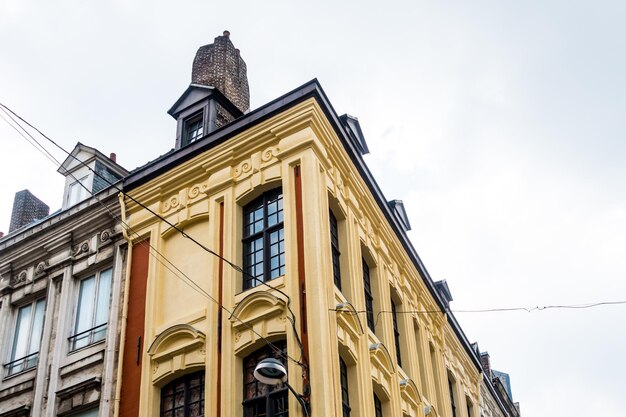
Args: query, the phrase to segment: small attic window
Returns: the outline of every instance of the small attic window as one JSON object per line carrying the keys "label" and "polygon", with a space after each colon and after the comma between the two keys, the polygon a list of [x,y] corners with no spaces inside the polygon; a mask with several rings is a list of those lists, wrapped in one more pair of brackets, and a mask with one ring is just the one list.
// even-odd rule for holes
{"label": "small attic window", "polygon": [[67,202],[66,207],[72,206],[85,199],[89,197],[89,193],[85,186],[87,182],[88,177],[86,176],[79,180],[70,184],[68,188],[67,197]]}
{"label": "small attic window", "polygon": [[203,115],[201,111],[185,120],[184,131],[184,144],[189,144],[199,139],[204,136],[204,124]]}

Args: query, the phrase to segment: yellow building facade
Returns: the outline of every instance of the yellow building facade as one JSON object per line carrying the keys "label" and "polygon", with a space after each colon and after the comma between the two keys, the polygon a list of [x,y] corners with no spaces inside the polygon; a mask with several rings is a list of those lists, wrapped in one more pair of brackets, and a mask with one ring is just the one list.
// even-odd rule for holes
{"label": "yellow building facade", "polygon": [[[310,402],[310,416],[388,416],[477,417],[482,375],[476,357],[406,237],[397,213],[388,205],[364,164],[355,131],[335,114],[317,81],[313,81],[132,173],[126,180],[120,200],[130,247],[120,355],[119,385],[115,415],[202,415],[208,416],[305,415],[295,396],[277,386],[273,391],[252,380],[250,365],[269,355],[280,359],[288,369],[288,382]],[[143,279],[146,290],[131,287]],[[176,407],[180,397],[185,409],[179,414]],[[132,313],[140,303],[144,313]]]}

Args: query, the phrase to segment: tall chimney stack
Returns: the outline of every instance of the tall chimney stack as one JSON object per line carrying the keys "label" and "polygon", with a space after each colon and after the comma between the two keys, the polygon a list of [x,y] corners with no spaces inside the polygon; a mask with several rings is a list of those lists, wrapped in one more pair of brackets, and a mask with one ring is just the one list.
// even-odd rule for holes
{"label": "tall chimney stack", "polygon": [[49,207],[26,189],[16,193],[13,206],[11,220],[9,228],[9,233],[36,220],[46,217],[49,213]]}
{"label": "tall chimney stack", "polygon": [[226,30],[223,35],[215,38],[213,43],[200,47],[197,52],[192,66],[192,84],[196,84],[215,87],[244,113],[248,112],[250,107],[249,90],[246,64],[240,55],[239,50],[235,48],[230,38],[230,32]]}

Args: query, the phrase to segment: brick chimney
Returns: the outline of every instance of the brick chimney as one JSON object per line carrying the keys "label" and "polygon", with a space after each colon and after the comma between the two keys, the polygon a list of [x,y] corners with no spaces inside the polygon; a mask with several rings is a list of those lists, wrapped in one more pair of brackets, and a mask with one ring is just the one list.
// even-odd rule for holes
{"label": "brick chimney", "polygon": [[215,87],[223,94],[240,110],[244,113],[248,112],[250,107],[249,90],[246,64],[240,55],[240,51],[235,48],[231,40],[229,31],[224,31],[222,36],[215,37],[214,43],[203,46],[198,49],[193,63],[192,74],[192,84],[196,84]]}
{"label": "brick chimney", "polygon": [[11,220],[9,228],[9,233],[36,220],[46,217],[49,213],[49,207],[35,196],[28,190],[23,190],[16,193],[13,206]]}
{"label": "brick chimney", "polygon": [[480,355],[481,364],[484,371],[490,381],[492,378],[491,368],[490,361],[490,355],[486,352],[482,352]]}

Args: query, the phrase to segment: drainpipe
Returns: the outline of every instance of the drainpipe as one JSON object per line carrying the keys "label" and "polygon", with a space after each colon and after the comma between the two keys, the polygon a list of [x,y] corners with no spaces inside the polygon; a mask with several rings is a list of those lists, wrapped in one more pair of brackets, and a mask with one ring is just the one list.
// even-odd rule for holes
{"label": "drainpipe", "polygon": [[116,388],[114,402],[114,417],[118,417],[120,410],[121,385],[122,381],[122,369],[126,331],[129,298],[128,296],[130,281],[130,273],[132,261],[132,248],[133,244],[127,232],[127,223],[124,197],[124,193],[119,193],[118,196],[120,205],[120,209],[122,224],[122,231],[124,239],[128,242],[126,272],[124,288],[124,295],[120,334],[117,373]]}

